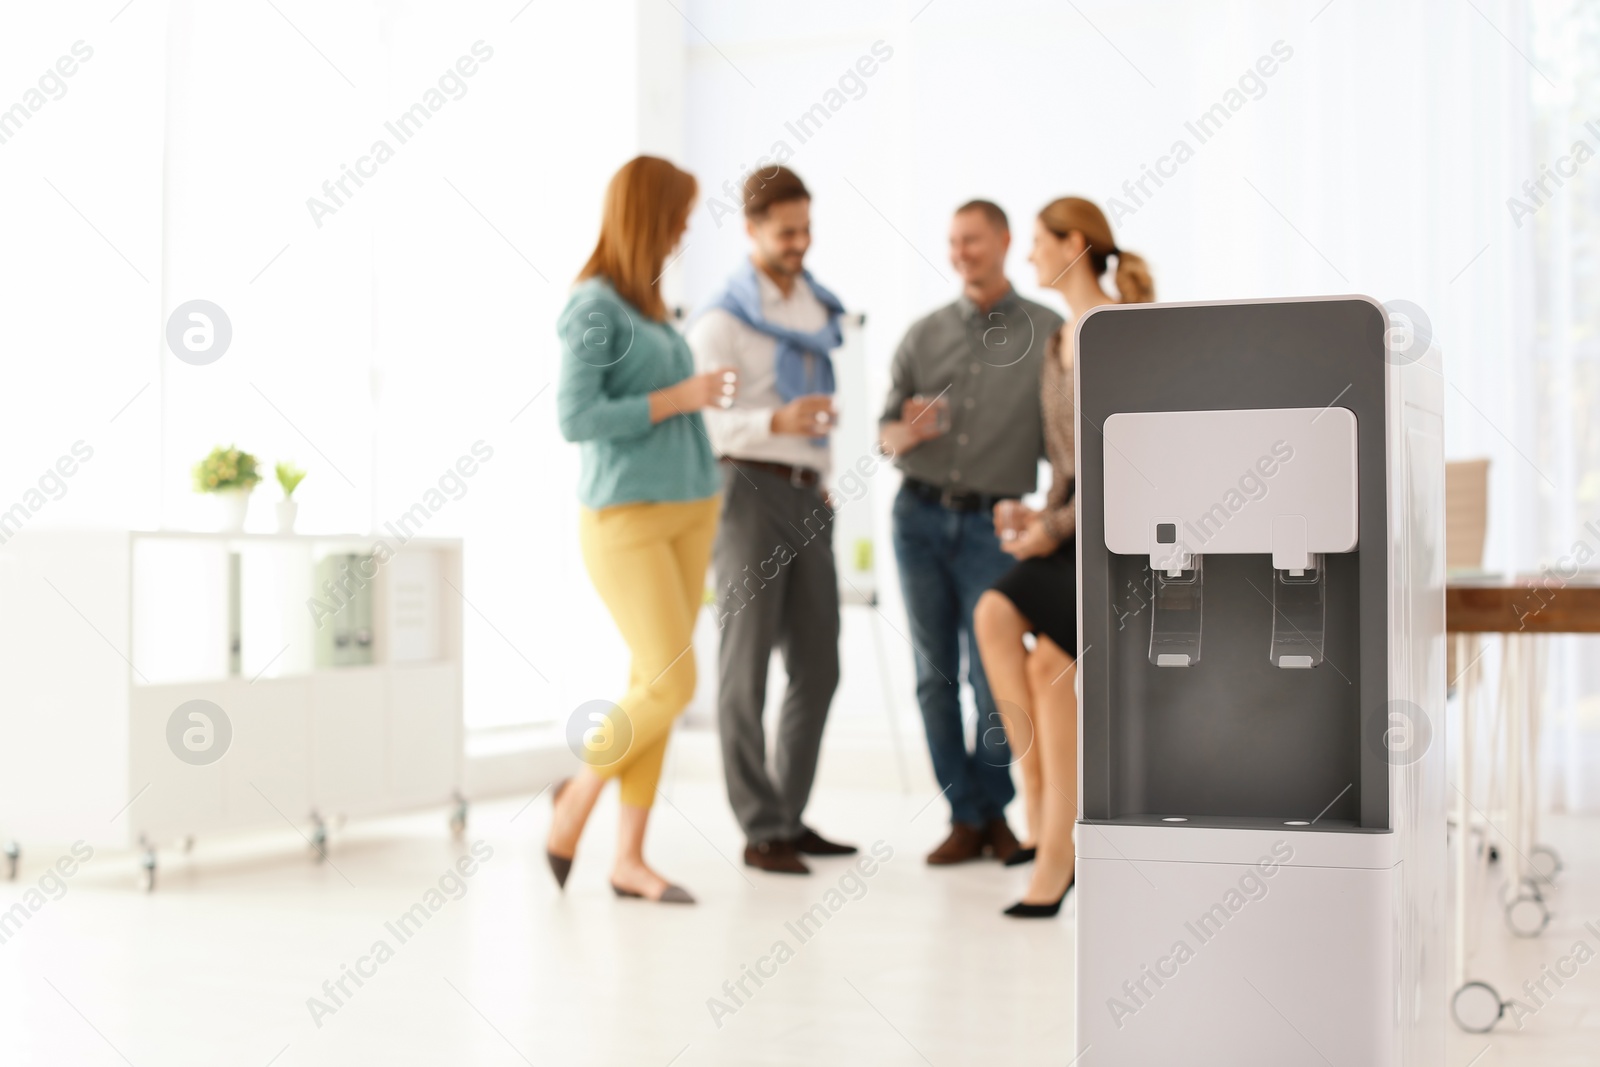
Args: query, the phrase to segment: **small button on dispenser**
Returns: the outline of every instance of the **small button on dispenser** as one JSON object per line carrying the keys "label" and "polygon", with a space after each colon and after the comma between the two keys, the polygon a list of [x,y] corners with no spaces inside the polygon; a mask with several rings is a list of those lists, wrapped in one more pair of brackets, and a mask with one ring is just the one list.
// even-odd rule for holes
{"label": "small button on dispenser", "polygon": [[1169,578],[1176,578],[1191,565],[1191,554],[1188,548],[1179,538],[1178,518],[1171,516],[1160,516],[1153,519],[1149,528],[1149,538],[1148,551],[1151,570],[1160,573],[1164,572]]}

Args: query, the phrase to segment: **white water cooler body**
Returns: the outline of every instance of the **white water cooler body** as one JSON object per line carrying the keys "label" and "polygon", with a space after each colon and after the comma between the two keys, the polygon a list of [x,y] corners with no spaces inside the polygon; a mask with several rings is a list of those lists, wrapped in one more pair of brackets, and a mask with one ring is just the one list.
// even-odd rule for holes
{"label": "white water cooler body", "polygon": [[1445,812],[1443,790],[1443,458],[1438,351],[1397,359],[1386,345],[1387,314],[1374,300],[1342,298],[1183,305],[1131,305],[1100,308],[1079,322],[1076,359],[1080,602],[1080,820],[1077,826],[1077,1056],[1096,1064],[1348,1065],[1352,1067],[1439,1067],[1443,1060]]}

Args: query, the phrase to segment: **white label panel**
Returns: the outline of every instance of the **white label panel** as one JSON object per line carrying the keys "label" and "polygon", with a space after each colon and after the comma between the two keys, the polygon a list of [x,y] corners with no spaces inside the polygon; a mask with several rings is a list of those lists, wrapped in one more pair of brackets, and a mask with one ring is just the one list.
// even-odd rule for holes
{"label": "white label panel", "polygon": [[1194,554],[1273,554],[1275,567],[1293,571],[1308,567],[1314,554],[1353,551],[1358,537],[1356,417],[1346,408],[1330,407],[1127,413],[1110,415],[1104,422],[1104,486],[1106,546],[1114,553],[1150,556],[1152,568],[1164,570],[1186,567]]}

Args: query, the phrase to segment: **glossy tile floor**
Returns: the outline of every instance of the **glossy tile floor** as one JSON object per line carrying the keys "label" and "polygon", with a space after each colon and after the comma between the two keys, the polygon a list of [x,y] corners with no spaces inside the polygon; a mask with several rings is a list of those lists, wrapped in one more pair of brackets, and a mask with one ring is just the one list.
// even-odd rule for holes
{"label": "glossy tile floor", "polygon": [[[1477,925],[1469,935],[1468,979],[1488,982],[1506,1002],[1504,1017],[1489,1034],[1469,1034],[1448,1023],[1449,1067],[1517,1065],[1576,1067],[1600,1064],[1600,831],[1600,829],[1600,816],[1545,816],[1541,836],[1560,853],[1565,867],[1543,891],[1549,905],[1551,920],[1541,935],[1528,939],[1512,936],[1499,899],[1505,880],[1493,867],[1476,911]],[[1572,977],[1553,979],[1552,975],[1575,972]]]}
{"label": "glossy tile floor", "polygon": [[[919,738],[901,728],[902,762],[871,687],[852,682],[831,729],[812,822],[887,855],[869,877],[855,878],[844,861],[818,862],[810,879],[764,875],[735,865],[741,841],[723,798],[711,735],[680,730],[652,830],[651,853],[660,867],[700,896],[697,908],[670,908],[614,899],[605,884],[615,801],[599,809],[565,895],[557,893],[541,858],[549,799],[518,798],[476,806],[465,843],[449,841],[441,812],[351,825],[335,835],[329,864],[314,865],[289,831],[244,841],[202,842],[191,858],[165,857],[157,893],[138,892],[131,855],[99,853],[0,950],[0,1064],[171,1067],[187,1065],[512,1065],[1067,1064],[1071,1058],[1075,914],[1070,905],[1056,921],[1021,923],[998,914],[1018,894],[1026,874],[986,863],[932,872],[921,857],[942,835],[945,810],[929,780]],[[1548,819],[1545,836],[1566,858],[1549,930],[1538,940],[1513,940],[1488,898],[1482,903],[1482,950],[1472,971],[1510,996],[1582,941],[1600,948],[1584,921],[1600,922],[1600,817]],[[1508,1018],[1487,1038],[1449,1029],[1449,1067],[1600,1064],[1600,958],[1588,963],[1518,1029]],[[54,857],[29,854],[20,882],[0,884],[0,913],[11,907]],[[430,898],[438,911],[398,936],[400,916]],[[829,917],[817,928],[797,931],[799,917],[820,903]],[[472,876],[456,880],[447,872],[476,852]]]}
{"label": "glossy tile floor", "polygon": [[[135,890],[131,856],[97,856],[0,951],[0,1064],[191,1064],[720,1064],[967,1063],[998,1055],[1007,1063],[1056,1062],[1070,1042],[1071,921],[1024,925],[1000,917],[1022,878],[991,863],[933,875],[920,860],[942,829],[931,798],[841,791],[817,804],[816,822],[888,855],[868,878],[852,877],[845,861],[818,863],[812,878],[782,878],[734,867],[738,835],[718,785],[680,782],[657,811],[651,847],[662,868],[699,895],[697,908],[675,908],[615,900],[605,883],[614,802],[602,806],[565,894],[557,894],[539,849],[548,801],[487,804],[475,810],[467,839],[489,857],[404,944],[388,926],[426,895],[466,849],[449,844],[438,817],[358,825],[335,837],[329,865],[314,866],[284,838],[271,851],[210,855],[202,842],[191,862],[169,861],[152,896]],[[395,948],[391,959],[362,963],[364,985],[347,980],[343,1004],[313,1020],[308,997],[333,1005],[322,984],[355,967],[380,938]],[[819,902],[831,915],[819,929],[788,927]],[[24,870],[24,882],[0,887],[0,905],[7,906],[39,872]],[[782,963],[766,959],[781,940],[794,950]],[[715,996],[731,1009],[714,1019],[707,1002]],[[757,987],[746,969],[776,972]],[[743,978],[747,995],[722,988]]]}

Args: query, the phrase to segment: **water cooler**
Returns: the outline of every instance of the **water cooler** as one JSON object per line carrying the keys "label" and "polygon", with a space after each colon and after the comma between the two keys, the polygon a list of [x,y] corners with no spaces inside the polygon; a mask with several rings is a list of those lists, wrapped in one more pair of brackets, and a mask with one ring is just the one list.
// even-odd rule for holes
{"label": "water cooler", "polygon": [[1096,1065],[1206,1064],[1338,1067],[1435,1067],[1443,1063],[1445,887],[1442,382],[1438,352],[1392,349],[1384,307],[1364,296],[1227,303],[1106,306],[1078,323],[1076,357],[1080,606],[1080,803],[1077,845],[1077,1057]]}

